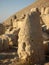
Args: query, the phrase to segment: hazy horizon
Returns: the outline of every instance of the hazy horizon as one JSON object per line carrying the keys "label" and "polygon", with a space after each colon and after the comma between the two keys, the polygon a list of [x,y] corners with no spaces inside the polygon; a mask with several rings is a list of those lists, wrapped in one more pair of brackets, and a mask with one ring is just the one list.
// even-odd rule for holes
{"label": "hazy horizon", "polygon": [[0,0],[0,22],[2,22],[7,19],[7,18],[15,13],[25,7],[29,5],[35,1],[36,0],[19,0],[21,1],[17,0],[11,0],[13,1],[9,0]]}

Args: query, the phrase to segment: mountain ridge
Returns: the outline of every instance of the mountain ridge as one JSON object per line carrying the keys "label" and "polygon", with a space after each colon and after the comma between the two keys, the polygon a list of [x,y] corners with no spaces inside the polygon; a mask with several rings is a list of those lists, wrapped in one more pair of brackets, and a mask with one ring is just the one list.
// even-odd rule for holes
{"label": "mountain ridge", "polygon": [[40,9],[42,7],[49,7],[49,0],[36,0],[35,2],[28,6],[17,12],[8,18],[8,19],[3,22],[3,24],[8,25],[12,24],[10,22],[12,18],[13,20],[14,15],[18,18],[20,18],[20,17],[28,12],[33,8],[39,8]]}

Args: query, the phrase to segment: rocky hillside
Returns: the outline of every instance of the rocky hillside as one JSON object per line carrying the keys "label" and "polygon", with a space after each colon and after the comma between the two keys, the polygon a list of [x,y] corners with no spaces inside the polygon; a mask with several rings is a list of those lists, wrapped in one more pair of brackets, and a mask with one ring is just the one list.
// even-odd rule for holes
{"label": "rocky hillside", "polygon": [[37,1],[27,7],[23,9],[11,16],[6,20],[2,23],[6,26],[12,25],[11,24],[11,20],[13,23],[13,21],[16,17],[18,19],[22,16],[30,11],[30,9],[34,8],[35,7],[41,8],[42,7],[48,7],[49,5],[49,0],[37,0]]}
{"label": "rocky hillside", "polygon": [[[49,0],[37,0],[37,1],[25,8],[11,16],[1,24],[0,25],[0,30],[1,28],[0,33],[0,50],[1,54],[4,50],[5,53],[5,51],[11,53],[10,51],[12,48],[12,53],[14,48],[14,53],[16,53],[15,57],[15,61],[13,58],[11,64],[12,65],[21,65],[19,64],[24,65],[25,64],[26,65],[30,65],[28,64],[32,65],[30,64],[41,65],[46,65],[45,62],[46,64],[47,60],[46,56],[47,57],[49,58],[49,54],[48,56],[47,54],[49,53]],[[2,65],[6,64],[7,65],[8,64],[9,65],[10,63],[9,64],[3,61],[3,59],[1,59],[1,63],[0,64]],[[7,57],[6,60],[7,58],[9,63],[9,60]],[[18,56],[17,56],[17,52],[18,54]],[[17,57],[19,58],[17,60]],[[17,51],[18,48],[18,52]],[[5,56],[4,58],[5,60]],[[48,62],[49,60],[48,58]]]}

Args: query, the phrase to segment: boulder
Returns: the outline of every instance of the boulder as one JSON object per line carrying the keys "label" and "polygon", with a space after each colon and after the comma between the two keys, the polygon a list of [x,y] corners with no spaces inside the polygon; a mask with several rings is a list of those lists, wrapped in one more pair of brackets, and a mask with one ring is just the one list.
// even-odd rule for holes
{"label": "boulder", "polygon": [[33,11],[32,14],[28,15],[30,14],[27,14],[24,20],[25,21],[20,21],[18,25],[18,26],[20,29],[18,36],[19,37],[18,40],[18,55],[21,60],[25,60],[29,63],[33,64],[36,63],[34,64],[39,63],[43,63],[45,59],[44,53],[43,42],[42,32],[40,22],[40,11],[39,13],[38,8],[37,10],[35,7],[36,11]]}

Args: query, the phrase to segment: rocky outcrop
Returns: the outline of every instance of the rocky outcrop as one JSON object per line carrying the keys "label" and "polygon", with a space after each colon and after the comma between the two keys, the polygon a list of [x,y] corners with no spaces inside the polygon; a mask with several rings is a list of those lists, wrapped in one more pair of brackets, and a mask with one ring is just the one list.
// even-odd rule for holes
{"label": "rocky outcrop", "polygon": [[3,46],[3,50],[8,50],[9,48],[9,42],[8,38],[4,35],[2,37]]}
{"label": "rocky outcrop", "polygon": [[41,7],[41,15],[45,15],[49,14],[49,7]]}
{"label": "rocky outcrop", "polygon": [[4,50],[3,49],[3,45],[1,37],[0,39],[0,51]]}
{"label": "rocky outcrop", "polygon": [[[35,63],[39,62],[43,62],[44,58],[44,51],[46,55],[47,52],[49,52],[48,46],[49,44],[48,45],[49,35],[49,7],[43,7],[40,9],[36,8],[32,8],[29,12],[27,12],[24,14],[18,19],[18,18],[14,16],[13,20],[12,18],[11,21],[11,26],[7,27],[4,35],[1,36],[4,38],[0,38],[0,42],[1,46],[0,48],[1,50],[6,49],[5,50],[9,49],[9,46],[17,46],[18,48],[18,55],[20,59],[27,60],[29,62]],[[3,49],[2,48],[3,46]]]}
{"label": "rocky outcrop", "polygon": [[43,21],[46,26],[47,29],[49,29],[49,14],[45,14],[47,15],[43,15],[42,18]]}
{"label": "rocky outcrop", "polygon": [[49,44],[48,40],[49,42],[49,7],[42,7],[41,10],[41,14],[42,26],[41,25],[43,34],[42,35],[44,39],[43,41],[45,52],[45,53],[49,53],[49,48],[48,50]]}
{"label": "rocky outcrop", "polygon": [[5,34],[5,36],[7,36],[9,40],[9,45],[14,46],[12,45],[17,46],[18,46],[18,44],[17,39],[18,39],[17,35],[13,34]]}
{"label": "rocky outcrop", "polygon": [[[19,27],[20,25],[20,31],[18,35],[19,36],[18,43],[18,54],[20,59],[25,60],[33,64],[36,63],[42,63],[43,62],[45,58],[44,57],[44,53],[43,44],[42,33],[40,23],[40,14],[37,7],[36,9],[35,7],[35,11],[33,8],[32,11],[30,13],[32,14],[27,14],[24,20],[25,21],[20,21],[18,25]],[[40,58],[40,59],[39,60],[39,58]]]}
{"label": "rocky outcrop", "polygon": [[[21,61],[19,61],[20,63],[20,64],[18,63],[18,65],[20,65],[21,64],[21,65],[25,64],[26,65],[36,64],[37,62],[37,65],[41,65],[39,64],[43,65],[42,64],[45,60],[45,54],[49,53],[49,0],[39,0],[37,1],[33,4],[28,7],[25,8],[15,14],[8,19],[3,23],[4,25],[1,24],[0,27],[0,51],[4,50],[8,50],[9,48],[9,46],[17,46],[18,48],[18,53],[19,59],[17,59]],[[6,27],[6,32],[4,28]],[[16,62],[17,64],[17,61]]]}
{"label": "rocky outcrop", "polygon": [[4,34],[5,32],[5,26],[4,25],[0,23],[0,35]]}
{"label": "rocky outcrop", "polygon": [[9,49],[9,42],[8,38],[4,35],[3,34],[0,38],[0,51],[7,50]]}

